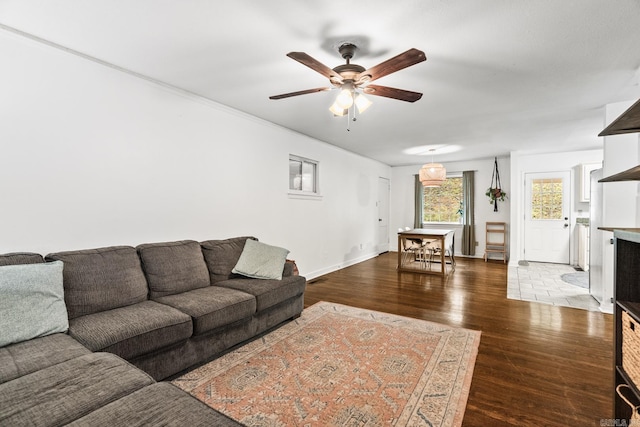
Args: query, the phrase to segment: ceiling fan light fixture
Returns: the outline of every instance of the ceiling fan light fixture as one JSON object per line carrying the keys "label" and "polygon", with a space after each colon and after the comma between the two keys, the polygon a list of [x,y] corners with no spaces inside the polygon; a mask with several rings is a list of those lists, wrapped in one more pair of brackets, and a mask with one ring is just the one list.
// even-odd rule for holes
{"label": "ceiling fan light fixture", "polygon": [[336,98],[335,103],[338,106],[343,109],[347,109],[351,107],[354,103],[353,94],[353,86],[345,84],[339,94]]}
{"label": "ceiling fan light fixture", "polygon": [[343,108],[339,106],[337,102],[334,102],[330,108],[329,109],[333,114],[334,116],[338,116],[342,117],[342,116],[346,115],[348,110]]}
{"label": "ceiling fan light fixture", "polygon": [[358,112],[361,114],[369,108],[372,104],[372,102],[362,94],[358,94],[355,99],[355,104],[358,108]]}

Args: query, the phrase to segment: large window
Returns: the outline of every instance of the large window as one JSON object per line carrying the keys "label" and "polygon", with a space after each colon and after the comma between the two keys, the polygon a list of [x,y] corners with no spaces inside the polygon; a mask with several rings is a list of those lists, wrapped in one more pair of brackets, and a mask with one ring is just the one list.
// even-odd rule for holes
{"label": "large window", "polygon": [[308,195],[315,196],[319,195],[318,174],[318,162],[313,160],[293,155],[289,155],[289,194]]}
{"label": "large window", "polygon": [[463,183],[462,176],[449,176],[440,187],[428,187],[424,188],[423,218],[423,222],[428,223],[459,223],[462,211],[463,191]]}

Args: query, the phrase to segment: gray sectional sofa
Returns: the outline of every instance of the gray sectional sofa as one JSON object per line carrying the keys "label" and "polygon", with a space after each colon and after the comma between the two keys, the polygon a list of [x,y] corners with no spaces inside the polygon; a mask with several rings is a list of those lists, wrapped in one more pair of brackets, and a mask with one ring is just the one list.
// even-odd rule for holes
{"label": "gray sectional sofa", "polygon": [[[62,264],[62,281],[68,328],[66,333],[53,329],[35,338],[11,343],[0,348],[0,425],[208,425],[240,425],[166,382],[157,382],[211,359],[273,327],[301,315],[306,282],[304,278],[293,274],[293,264],[284,261],[287,252],[260,243],[251,236],[222,240],[168,242],[53,253],[46,256],[30,253],[0,255],[0,267],[0,277],[0,293],[3,273],[22,274],[21,269],[31,269]],[[41,314],[37,299],[23,310],[34,319]],[[257,257],[259,266],[250,265]]]}

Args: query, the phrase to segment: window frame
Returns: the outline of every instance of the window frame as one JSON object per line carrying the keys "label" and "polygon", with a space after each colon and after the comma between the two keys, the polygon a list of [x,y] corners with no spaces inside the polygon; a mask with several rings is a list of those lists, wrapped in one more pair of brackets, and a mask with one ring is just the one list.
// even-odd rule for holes
{"label": "window frame", "polygon": [[[320,162],[316,160],[293,154],[289,154],[289,159],[288,164],[289,168],[288,181],[289,181],[288,188],[288,194],[290,198],[317,199],[321,199],[319,174]],[[313,166],[313,171],[311,175],[312,181],[311,185],[313,189],[312,191],[292,188],[293,184],[291,169],[291,162],[301,162],[302,166],[306,164]],[[303,179],[302,175],[300,179]]]}
{"label": "window frame", "polygon": [[[461,225],[461,221],[462,215],[460,215],[457,222],[433,221],[424,221],[424,213],[425,207],[424,198],[424,194],[423,192],[422,203],[423,203],[422,208],[422,223],[424,228],[424,225],[433,226],[442,226]],[[463,176],[462,172],[454,172],[446,174],[446,179],[455,178],[459,178],[461,181],[461,197],[460,201],[463,202],[464,196],[464,184],[462,180]]]}

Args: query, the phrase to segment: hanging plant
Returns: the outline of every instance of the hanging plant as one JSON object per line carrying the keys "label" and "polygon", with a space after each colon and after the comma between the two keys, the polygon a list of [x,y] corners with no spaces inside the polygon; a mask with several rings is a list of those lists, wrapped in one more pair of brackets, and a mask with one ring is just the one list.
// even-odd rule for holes
{"label": "hanging plant", "polygon": [[502,190],[500,180],[497,161],[497,156],[494,159],[494,167],[492,177],[491,185],[487,190],[485,194],[490,199],[490,203],[494,204],[494,212],[498,212],[498,201],[503,201],[507,198],[507,194]]}
{"label": "hanging plant", "polygon": [[494,203],[496,201],[503,201],[507,198],[507,194],[500,188],[494,188],[490,187],[486,192],[485,195],[489,197],[490,199],[490,203]]}

